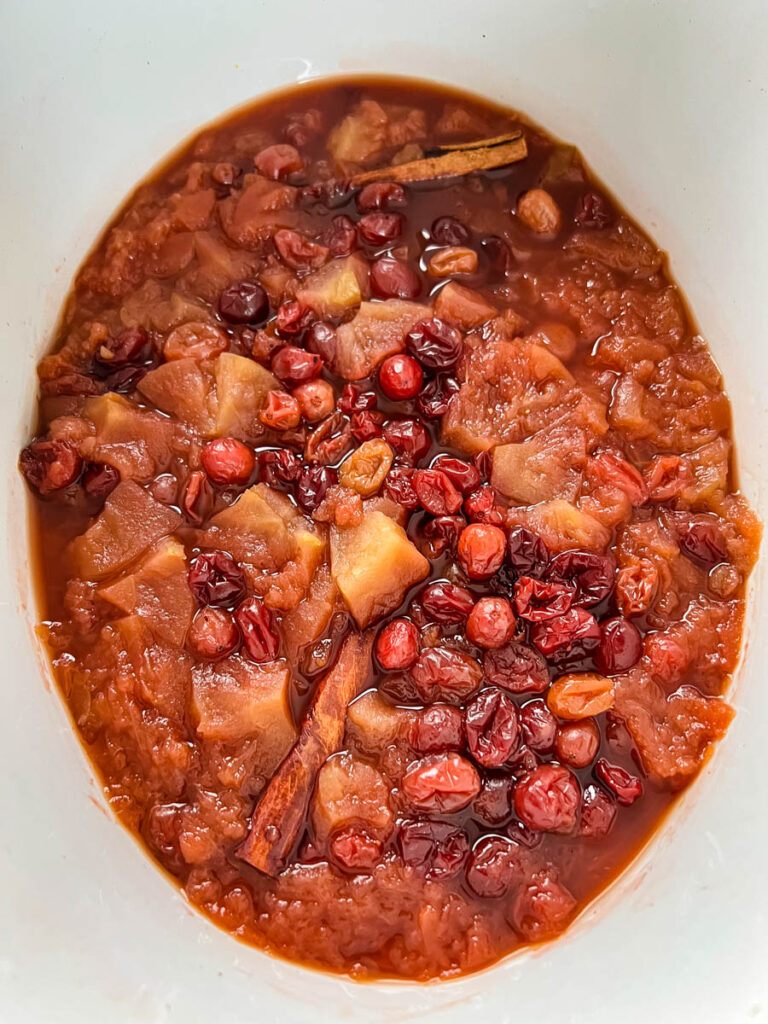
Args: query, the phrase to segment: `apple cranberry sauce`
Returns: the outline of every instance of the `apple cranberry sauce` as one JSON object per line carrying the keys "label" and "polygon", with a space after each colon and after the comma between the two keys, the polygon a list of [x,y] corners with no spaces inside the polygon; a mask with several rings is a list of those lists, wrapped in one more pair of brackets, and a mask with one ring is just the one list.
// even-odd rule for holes
{"label": "apple cranberry sauce", "polygon": [[40,361],[39,431],[19,461],[32,492],[49,643],[59,684],[114,809],[201,910],[236,935],[298,961],[360,976],[444,977],[481,968],[514,948],[554,937],[632,857],[726,731],[733,712],[722,696],[739,653],[746,578],[756,556],[761,528],[734,484],[729,404],[717,369],[654,245],[592,178],[579,156],[516,114],[434,86],[373,80],[314,84],[270,99],[203,133],[128,201],[78,275],[53,352]]}

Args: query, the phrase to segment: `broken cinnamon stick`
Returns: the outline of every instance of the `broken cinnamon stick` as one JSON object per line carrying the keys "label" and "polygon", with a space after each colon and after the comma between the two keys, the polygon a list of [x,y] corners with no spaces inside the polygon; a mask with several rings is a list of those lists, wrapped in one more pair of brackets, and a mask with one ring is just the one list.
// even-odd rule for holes
{"label": "broken cinnamon stick", "polygon": [[485,147],[491,147],[516,140],[522,137],[523,133],[521,128],[491,138],[459,143],[442,144],[436,147],[440,151],[447,152],[459,150],[470,150]]}
{"label": "broken cinnamon stick", "polygon": [[334,665],[318,684],[316,692],[302,723],[297,741],[266,787],[253,813],[249,835],[235,852],[238,857],[265,874],[275,876],[282,870],[299,837],[306,815],[317,773],[329,756],[340,749],[343,739],[348,704],[361,692],[367,681],[374,634],[370,631],[362,635],[352,634],[345,639]]}
{"label": "broken cinnamon stick", "polygon": [[440,147],[448,151],[436,156],[358,173],[351,178],[349,184],[355,188],[376,181],[389,181],[407,183],[462,176],[473,171],[488,170],[501,167],[524,159],[528,155],[525,137],[519,132],[466,144],[456,147]]}

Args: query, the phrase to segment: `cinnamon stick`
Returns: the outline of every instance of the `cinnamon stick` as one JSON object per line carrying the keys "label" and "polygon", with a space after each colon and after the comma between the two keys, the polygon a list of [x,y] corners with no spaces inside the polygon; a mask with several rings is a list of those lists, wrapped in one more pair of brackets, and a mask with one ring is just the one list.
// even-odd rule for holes
{"label": "cinnamon stick", "polygon": [[485,147],[491,147],[516,140],[521,138],[523,134],[522,129],[517,129],[491,138],[459,143],[442,144],[434,148],[444,152],[460,150],[470,150]]}
{"label": "cinnamon stick", "polygon": [[473,171],[494,169],[519,161],[527,157],[527,147],[522,131],[457,146],[440,147],[445,150],[441,155],[358,173],[350,178],[349,185],[359,187],[374,181],[390,181],[408,183],[462,176]]}
{"label": "cinnamon stick", "polygon": [[235,852],[238,857],[265,874],[275,876],[282,870],[299,837],[305,818],[318,771],[329,756],[340,749],[343,739],[348,704],[363,690],[367,681],[374,634],[370,631],[362,635],[352,633],[344,641],[334,665],[318,684],[315,695],[302,723],[297,741],[266,787],[253,813],[249,835]]}

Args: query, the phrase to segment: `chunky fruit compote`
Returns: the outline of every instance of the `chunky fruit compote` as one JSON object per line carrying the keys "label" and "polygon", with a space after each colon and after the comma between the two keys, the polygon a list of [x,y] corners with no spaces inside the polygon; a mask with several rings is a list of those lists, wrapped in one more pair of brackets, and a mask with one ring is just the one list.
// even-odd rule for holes
{"label": "chunky fruit compote", "polygon": [[373,80],[316,84],[271,98],[204,132],[127,202],[77,276],[54,349],[40,364],[39,431],[19,462],[33,494],[48,639],[59,684],[114,809],[205,914],[235,934],[293,959],[356,975],[445,976],[480,968],[517,947],[553,937],[627,863],[727,729],[733,713],[722,696],[739,653],[746,579],[756,555],[760,527],[734,482],[729,406],[722,379],[655,246],[588,173],[579,155],[513,113],[434,86]]}

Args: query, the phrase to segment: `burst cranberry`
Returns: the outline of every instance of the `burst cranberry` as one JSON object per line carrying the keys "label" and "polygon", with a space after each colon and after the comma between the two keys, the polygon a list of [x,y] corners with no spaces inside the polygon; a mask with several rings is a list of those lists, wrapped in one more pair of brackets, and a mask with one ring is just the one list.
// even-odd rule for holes
{"label": "burst cranberry", "polygon": [[255,459],[252,451],[242,442],[234,438],[221,438],[210,442],[203,447],[201,458],[202,466],[210,480],[215,484],[222,486],[236,486],[248,483],[255,469]]}
{"label": "burst cranberry", "polygon": [[296,482],[295,496],[298,503],[304,510],[310,512],[315,510],[324,499],[329,488],[337,482],[338,478],[336,471],[327,466],[313,465],[302,470]]}
{"label": "burst cranberry", "polygon": [[401,787],[406,799],[417,809],[445,814],[457,812],[470,804],[480,791],[480,780],[477,770],[467,759],[454,752],[429,755],[412,764],[403,776]]}
{"label": "burst cranberry", "polygon": [[448,369],[457,363],[463,351],[463,341],[460,332],[453,326],[437,318],[431,318],[418,322],[406,336],[406,345],[408,350],[425,368],[436,371]]}
{"label": "burst cranberry", "polygon": [[500,274],[507,274],[513,263],[513,257],[512,252],[509,246],[501,237],[494,235],[490,235],[485,237],[482,241],[482,247],[491,269]]}
{"label": "burst cranberry", "polygon": [[467,588],[448,582],[439,581],[428,585],[421,594],[421,601],[422,607],[429,620],[443,625],[456,625],[464,622],[472,611],[475,602],[472,594]]}
{"label": "burst cranberry", "polygon": [[430,438],[424,426],[418,420],[405,418],[392,420],[385,425],[383,434],[385,439],[401,459],[410,463],[415,463],[426,454],[430,446]]}
{"label": "burst cranberry", "polygon": [[301,463],[298,457],[288,449],[263,450],[258,454],[259,476],[260,480],[270,486],[280,489],[284,489],[297,480],[301,471]]}
{"label": "burst cranberry", "polygon": [[575,590],[572,603],[588,607],[599,603],[609,596],[613,589],[615,580],[616,562],[612,555],[578,551],[567,551],[557,555],[550,561],[545,574],[548,580],[567,581]]}
{"label": "burst cranberry", "polygon": [[440,455],[434,461],[431,468],[438,470],[445,474],[456,488],[463,494],[467,494],[479,486],[481,481],[479,472],[475,466],[460,459],[445,455]]}
{"label": "burst cranberry", "polygon": [[102,364],[111,368],[124,367],[137,362],[144,361],[149,338],[147,332],[142,326],[125,328],[114,335],[110,335],[108,339],[102,343],[96,355],[97,361]]}
{"label": "burst cranberry", "polygon": [[324,419],[332,413],[335,407],[335,395],[332,387],[326,380],[311,380],[293,389],[292,394],[299,404],[301,416],[309,423],[315,423]]}
{"label": "burst cranberry", "polygon": [[511,699],[501,690],[494,688],[484,688],[467,706],[464,713],[464,725],[469,749],[475,761],[487,768],[498,768],[507,761],[518,745],[519,728],[517,710]]}
{"label": "burst cranberry", "polygon": [[369,246],[376,248],[389,244],[399,237],[402,233],[404,222],[402,215],[395,213],[374,212],[365,215],[357,222],[357,230],[360,241]]}
{"label": "burst cranberry", "polygon": [[254,165],[257,171],[263,176],[273,180],[277,180],[288,177],[292,173],[302,170],[304,164],[301,156],[298,151],[293,145],[283,144],[274,144],[260,151],[254,158]]}
{"label": "burst cranberry", "polygon": [[413,868],[416,873],[431,881],[442,881],[452,878],[461,871],[469,854],[469,841],[464,831],[444,822],[412,820],[403,822],[398,830],[397,841],[398,850],[405,864]]}
{"label": "burst cranberry", "polygon": [[353,443],[350,421],[337,411],[315,427],[306,442],[304,450],[304,457],[306,462],[327,465],[335,464],[349,451]]}
{"label": "burst cranberry", "polygon": [[489,484],[483,484],[466,497],[464,504],[464,510],[467,517],[471,522],[484,523],[501,527],[504,521],[504,508],[498,503],[495,490]]}
{"label": "burst cranberry", "polygon": [[491,777],[484,779],[481,790],[474,802],[472,810],[473,816],[485,825],[498,826],[508,821],[512,812],[512,803],[514,787],[514,780],[508,776],[503,777]]}
{"label": "burst cranberry", "polygon": [[541,764],[541,760],[531,748],[523,744],[519,747],[510,760],[507,766],[508,769],[516,779],[525,776],[534,770]]}
{"label": "burst cranberry", "polygon": [[283,391],[272,390],[267,393],[265,406],[259,415],[259,420],[267,427],[272,430],[279,431],[291,430],[298,426],[301,416],[301,412],[298,400],[294,396]]}
{"label": "burst cranberry", "polygon": [[383,436],[384,415],[376,411],[364,411],[353,413],[351,417],[351,428],[352,434],[357,441],[361,444],[368,440]]}
{"label": "burst cranberry", "polygon": [[344,215],[337,215],[332,220],[323,237],[324,243],[334,257],[342,257],[351,254],[357,246],[357,233],[354,222],[348,217]]}
{"label": "burst cranberry", "polygon": [[461,494],[453,485],[447,475],[436,469],[416,469],[413,478],[413,485],[422,507],[427,511],[436,516],[451,515],[457,512],[461,508],[462,502]]}
{"label": "burst cranberry", "polygon": [[449,750],[460,750],[463,745],[463,722],[461,713],[458,708],[443,704],[435,704],[418,712],[415,716],[410,729],[409,740],[413,748],[421,754],[445,752]]}
{"label": "burst cranberry", "polygon": [[470,240],[470,231],[462,222],[451,216],[441,216],[434,221],[430,229],[431,238],[438,246],[465,246]]}
{"label": "burst cranberry", "polygon": [[83,488],[89,496],[101,500],[105,499],[117,485],[121,479],[119,471],[114,467],[106,463],[93,463],[87,466],[83,475]]}
{"label": "burst cranberry", "polygon": [[395,401],[411,399],[419,393],[423,380],[423,372],[420,366],[412,357],[402,354],[396,354],[387,358],[382,362],[379,372],[379,381],[381,389],[387,397]]}
{"label": "burst cranberry", "polygon": [[325,364],[332,364],[335,357],[337,336],[335,328],[331,325],[322,321],[317,321],[308,328],[304,341],[308,351],[318,354]]}
{"label": "burst cranberry", "polygon": [[592,191],[587,191],[580,198],[577,204],[575,215],[576,222],[583,227],[602,229],[611,225],[614,219],[614,215],[607,199],[603,196]]}
{"label": "burst cranberry", "polygon": [[425,542],[425,548],[424,552],[428,558],[435,559],[447,552],[455,555],[457,549],[459,536],[466,525],[466,520],[461,516],[438,516],[425,524],[423,528],[423,534]]}
{"label": "burst cranberry", "polygon": [[485,677],[492,683],[508,690],[513,693],[542,692],[549,686],[549,674],[546,663],[538,652],[521,643],[512,642],[496,650],[490,650],[485,654],[483,664]]}
{"label": "burst cranberry", "polygon": [[527,942],[539,942],[552,937],[562,932],[571,917],[577,903],[572,893],[555,878],[551,866],[535,873],[528,883],[519,890],[509,913],[509,921],[517,933]]}
{"label": "burst cranberry", "polygon": [[714,565],[727,560],[727,550],[724,538],[715,519],[702,515],[698,520],[686,523],[677,530],[677,538],[681,551],[694,563],[704,568],[709,569]]}
{"label": "burst cranberry", "polygon": [[423,651],[410,670],[410,676],[423,703],[427,704],[441,701],[452,704],[460,704],[476,692],[482,682],[482,673],[479,664],[468,655],[458,650],[442,647],[433,647]]}
{"label": "burst cranberry", "polygon": [[574,588],[558,583],[548,583],[529,576],[521,576],[516,583],[514,590],[515,607],[519,616],[530,622],[542,621],[554,618],[567,612],[571,606],[574,595]]}
{"label": "burst cranberry", "polygon": [[344,386],[338,402],[339,410],[346,414],[362,411],[366,411],[375,409],[377,402],[377,397],[374,391],[362,391],[360,387],[350,383]]}
{"label": "burst cranberry", "polygon": [[71,442],[59,440],[35,441],[22,451],[20,457],[20,468],[30,486],[44,496],[68,486],[76,481],[82,470],[83,463],[75,447]]}
{"label": "burst cranberry", "polygon": [[545,702],[539,699],[534,699],[525,704],[520,710],[519,714],[522,737],[526,745],[533,751],[537,753],[550,753],[554,747],[557,735],[557,721]]}
{"label": "burst cranberry", "polygon": [[463,569],[471,579],[487,579],[496,573],[503,563],[506,541],[503,530],[496,526],[482,523],[475,523],[467,526],[463,531],[459,539],[457,554]]}
{"label": "burst cranberry", "polygon": [[328,259],[329,253],[327,248],[308,239],[298,232],[288,229],[281,229],[276,232],[273,238],[274,245],[280,257],[285,264],[295,270],[319,269]]}
{"label": "burst cranberry", "polygon": [[235,620],[241,631],[246,652],[251,659],[258,663],[270,662],[276,658],[279,650],[280,640],[273,614],[259,597],[254,596],[243,602],[235,612]]}
{"label": "burst cranberry", "polygon": [[522,526],[514,526],[510,529],[507,541],[507,561],[514,570],[521,575],[540,576],[549,562],[549,552],[543,540],[535,533]]}
{"label": "burst cranberry", "polygon": [[416,660],[419,654],[419,633],[413,623],[405,619],[395,619],[385,626],[379,634],[376,644],[376,656],[382,668],[389,671],[408,669]]}
{"label": "burst cranberry", "polygon": [[555,747],[558,759],[563,763],[573,768],[581,769],[592,763],[598,751],[600,738],[598,729],[593,719],[586,719],[576,722],[571,722],[559,727],[556,739]]}
{"label": "burst cranberry", "polygon": [[655,502],[664,502],[680,496],[683,491],[693,483],[693,474],[689,463],[679,456],[673,455],[656,456],[644,470],[644,477],[648,490],[650,499]]}
{"label": "burst cranberry", "polygon": [[230,614],[222,609],[214,607],[203,607],[198,611],[188,631],[186,643],[189,650],[196,657],[211,660],[217,660],[225,657],[234,652],[238,645],[240,638],[238,630]]}
{"label": "burst cranberry", "polygon": [[418,507],[419,501],[413,486],[413,469],[400,466],[393,466],[388,473],[384,483],[384,490],[389,498],[407,509],[412,510]]}
{"label": "burst cranberry", "polygon": [[207,476],[204,472],[195,470],[190,474],[183,488],[180,503],[182,509],[190,521],[196,524],[201,524],[211,511],[213,504],[213,491]]}
{"label": "burst cranberry", "polygon": [[223,606],[236,604],[244,597],[246,586],[245,577],[240,567],[230,554],[223,551],[212,551],[199,554],[193,559],[188,574],[189,587],[199,604],[204,605]]}
{"label": "burst cranberry", "polygon": [[447,410],[451,399],[459,390],[459,385],[456,379],[446,374],[439,374],[431,380],[426,385],[418,398],[417,403],[421,415],[428,419],[434,419],[443,415]]}
{"label": "burst cranberry", "polygon": [[580,834],[591,838],[602,838],[608,834],[617,816],[617,808],[613,799],[602,789],[594,785],[590,785],[585,788],[583,795],[581,818],[579,830]]}
{"label": "burst cranberry", "polygon": [[316,315],[311,307],[297,300],[290,300],[285,302],[278,308],[274,326],[279,335],[285,337],[293,337],[301,335],[316,319]]}
{"label": "burst cranberry", "polygon": [[544,831],[568,832],[576,825],[580,804],[579,782],[570,770],[560,765],[550,763],[539,766],[519,781],[516,787],[514,802],[517,815],[529,828]]}
{"label": "burst cranberry", "polygon": [[655,566],[647,559],[641,559],[638,563],[620,568],[616,578],[616,602],[619,610],[625,617],[642,614],[649,609],[654,599],[658,586],[659,573]]}
{"label": "burst cranberry", "polygon": [[599,780],[611,790],[620,804],[625,805],[630,805],[644,792],[641,780],[620,766],[612,764],[603,758],[599,758],[595,766],[595,773]]}
{"label": "burst cranberry", "polygon": [[486,649],[494,649],[502,647],[511,640],[515,630],[516,620],[509,601],[500,597],[483,597],[476,603],[467,620],[466,635],[471,642]]}
{"label": "burst cranberry", "polygon": [[525,872],[520,847],[509,838],[493,835],[480,839],[472,850],[466,876],[468,887],[480,898],[499,898],[506,895],[512,887],[520,884],[525,876]]}
{"label": "burst cranberry", "polygon": [[363,187],[357,197],[356,202],[357,207],[360,212],[367,212],[377,210],[398,209],[404,207],[408,201],[405,190],[401,185],[395,182],[373,182]]}
{"label": "burst cranberry", "polygon": [[531,641],[546,658],[559,663],[574,661],[585,657],[592,653],[600,643],[601,635],[600,628],[595,618],[583,608],[574,606],[565,614],[549,620],[537,622],[531,626],[530,635]]}
{"label": "burst cranberry", "polygon": [[365,829],[350,826],[336,833],[331,839],[329,846],[330,855],[333,861],[344,870],[354,873],[370,873],[380,861],[382,849],[380,840],[368,833]]}
{"label": "burst cranberry", "polygon": [[625,618],[618,616],[602,622],[600,643],[594,655],[594,659],[599,671],[605,675],[612,675],[626,671],[638,662],[643,652],[643,646],[640,632],[634,624]]}
{"label": "burst cranberry", "polygon": [[286,385],[293,387],[311,380],[319,376],[323,367],[323,360],[317,353],[309,352],[295,346],[289,345],[276,350],[271,361],[271,371]]}
{"label": "burst cranberry", "polygon": [[423,285],[417,273],[405,263],[391,257],[382,257],[373,263],[370,270],[370,283],[373,294],[382,299],[395,298],[406,300],[414,300],[420,293]]}
{"label": "burst cranberry", "polygon": [[267,319],[269,312],[269,305],[266,293],[258,283],[242,280],[234,282],[221,292],[219,299],[219,313],[224,320],[233,324],[249,324],[253,325],[263,323]]}

